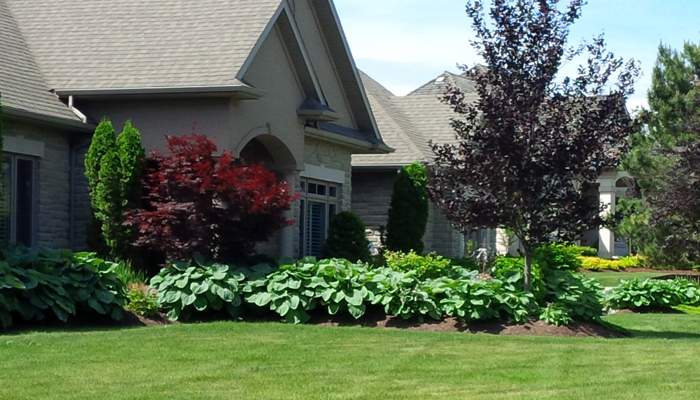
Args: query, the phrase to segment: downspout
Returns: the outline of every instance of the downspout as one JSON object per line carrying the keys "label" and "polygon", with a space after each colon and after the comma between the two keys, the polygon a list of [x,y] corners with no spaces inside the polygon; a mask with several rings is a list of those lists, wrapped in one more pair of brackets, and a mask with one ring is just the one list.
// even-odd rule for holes
{"label": "downspout", "polygon": [[[76,194],[76,158],[80,150],[88,147],[91,143],[92,138],[82,140],[72,145],[69,152],[69,244],[71,249],[75,249],[75,214],[76,202],[75,198]],[[87,117],[74,106],[74,100],[72,95],[68,97],[68,107],[83,123],[87,123]]]}

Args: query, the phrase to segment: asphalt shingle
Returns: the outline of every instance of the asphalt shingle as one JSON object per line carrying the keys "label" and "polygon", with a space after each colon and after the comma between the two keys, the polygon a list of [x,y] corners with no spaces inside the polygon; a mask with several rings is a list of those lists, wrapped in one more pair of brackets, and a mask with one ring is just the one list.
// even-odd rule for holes
{"label": "asphalt shingle", "polygon": [[42,75],[39,68],[27,46],[26,42],[5,0],[0,0],[0,90],[3,106],[12,109],[38,114],[49,117],[78,121],[78,117],[51,92]]}
{"label": "asphalt shingle", "polygon": [[6,0],[50,88],[55,89],[115,89],[157,87],[216,86],[241,85],[236,77],[272,17],[281,4],[281,0],[171,0],[167,1],[115,0]]}
{"label": "asphalt shingle", "polygon": [[353,166],[386,166],[405,165],[416,161],[428,162],[435,157],[428,143],[456,143],[455,135],[449,121],[457,116],[448,105],[442,102],[441,98],[450,84],[455,84],[461,88],[468,100],[474,101],[477,97],[473,81],[463,76],[447,72],[405,96],[396,96],[364,73],[361,74],[379,129],[386,144],[396,149],[395,153],[383,155],[353,155]]}

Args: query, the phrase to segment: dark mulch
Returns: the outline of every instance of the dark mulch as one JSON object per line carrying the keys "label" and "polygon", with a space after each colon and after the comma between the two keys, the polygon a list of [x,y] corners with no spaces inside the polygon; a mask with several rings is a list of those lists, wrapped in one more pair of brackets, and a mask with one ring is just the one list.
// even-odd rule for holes
{"label": "dark mulch", "polygon": [[337,316],[331,316],[318,314],[313,316],[309,323],[325,326],[338,326],[367,327],[389,329],[400,329],[416,331],[445,332],[456,332],[478,334],[514,335],[543,336],[617,338],[627,337],[623,334],[600,324],[575,322],[567,326],[557,326],[538,321],[521,324],[510,323],[502,320],[476,321],[464,322],[452,317],[441,320],[435,320],[428,318],[422,321],[415,319],[405,320],[398,317],[391,317],[381,312],[368,310],[367,314],[357,320],[345,315]]}
{"label": "dark mulch", "polygon": [[664,270],[645,268],[628,268],[623,271],[611,271],[614,272],[628,272],[632,273],[637,272],[641,272],[658,273],[672,275],[700,275],[700,271],[688,270]]}

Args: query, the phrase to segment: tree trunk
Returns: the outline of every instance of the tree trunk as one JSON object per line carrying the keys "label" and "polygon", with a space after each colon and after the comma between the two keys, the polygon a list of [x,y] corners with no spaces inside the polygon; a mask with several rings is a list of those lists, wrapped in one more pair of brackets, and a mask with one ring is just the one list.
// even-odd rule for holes
{"label": "tree trunk", "polygon": [[524,252],[525,253],[524,258],[524,291],[530,292],[532,288],[532,252],[529,248],[525,247]]}

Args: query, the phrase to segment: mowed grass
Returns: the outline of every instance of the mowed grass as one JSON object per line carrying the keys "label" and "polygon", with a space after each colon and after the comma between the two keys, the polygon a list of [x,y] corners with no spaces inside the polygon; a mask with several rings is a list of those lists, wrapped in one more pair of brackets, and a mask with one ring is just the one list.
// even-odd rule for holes
{"label": "mowed grass", "polygon": [[594,278],[604,287],[613,287],[618,285],[621,280],[631,280],[635,279],[642,280],[666,275],[664,273],[642,272],[635,273],[623,272],[591,272],[586,274],[586,276]]}
{"label": "mowed grass", "polygon": [[609,320],[625,327],[641,338],[619,339],[521,337],[402,331],[365,328],[342,328],[225,322],[126,329],[0,335],[0,399],[522,399],[697,399],[700,392],[698,361],[700,357],[700,315],[612,315]]}

